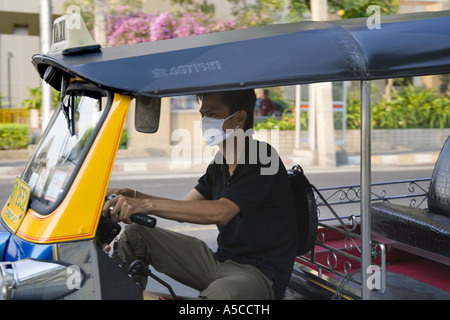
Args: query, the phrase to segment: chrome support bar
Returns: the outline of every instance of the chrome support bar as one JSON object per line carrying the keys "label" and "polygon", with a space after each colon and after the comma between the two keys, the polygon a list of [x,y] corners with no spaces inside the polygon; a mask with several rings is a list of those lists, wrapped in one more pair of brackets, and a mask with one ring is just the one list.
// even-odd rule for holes
{"label": "chrome support bar", "polygon": [[368,277],[367,271],[371,263],[371,218],[370,214],[371,206],[371,138],[371,81],[361,81],[361,156],[361,226],[361,247],[362,253],[361,255],[362,261],[361,265],[362,277],[361,296],[363,300],[367,300],[371,298],[370,290],[366,285]]}

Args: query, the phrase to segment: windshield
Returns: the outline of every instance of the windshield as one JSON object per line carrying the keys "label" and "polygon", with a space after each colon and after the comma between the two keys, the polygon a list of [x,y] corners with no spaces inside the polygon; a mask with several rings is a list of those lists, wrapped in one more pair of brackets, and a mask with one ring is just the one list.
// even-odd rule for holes
{"label": "windshield", "polygon": [[23,174],[22,179],[31,187],[31,195],[30,208],[41,214],[50,213],[56,205],[62,201],[86,155],[106,114],[105,109],[110,106],[109,92],[79,84],[69,87],[63,100],[57,107],[45,133]]}

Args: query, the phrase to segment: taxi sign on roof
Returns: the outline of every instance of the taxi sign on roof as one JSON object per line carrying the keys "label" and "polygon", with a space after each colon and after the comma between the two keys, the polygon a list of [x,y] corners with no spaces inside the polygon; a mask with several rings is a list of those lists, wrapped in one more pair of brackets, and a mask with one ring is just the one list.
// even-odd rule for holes
{"label": "taxi sign on roof", "polygon": [[49,52],[57,52],[62,51],[62,54],[67,55],[80,53],[88,51],[96,51],[100,50],[101,46],[93,40],[86,27],[84,22],[79,13],[70,13],[56,19],[53,25],[52,38],[52,45]]}

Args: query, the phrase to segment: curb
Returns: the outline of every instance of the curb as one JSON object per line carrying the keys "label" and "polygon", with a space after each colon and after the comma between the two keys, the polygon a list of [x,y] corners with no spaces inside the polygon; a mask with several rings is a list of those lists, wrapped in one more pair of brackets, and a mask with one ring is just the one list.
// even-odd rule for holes
{"label": "curb", "polygon": [[438,158],[439,154],[438,152],[436,153],[429,153],[407,154],[401,154],[372,156],[372,165],[379,165],[394,164],[398,165],[407,164],[435,164]]}
{"label": "curb", "polygon": [[[376,154],[371,156],[371,163],[373,166],[380,165],[434,165],[436,162],[440,153],[441,152],[435,151],[437,152],[426,152],[408,153],[386,154],[378,155]],[[360,165],[360,155],[353,155],[348,157],[348,165]]]}

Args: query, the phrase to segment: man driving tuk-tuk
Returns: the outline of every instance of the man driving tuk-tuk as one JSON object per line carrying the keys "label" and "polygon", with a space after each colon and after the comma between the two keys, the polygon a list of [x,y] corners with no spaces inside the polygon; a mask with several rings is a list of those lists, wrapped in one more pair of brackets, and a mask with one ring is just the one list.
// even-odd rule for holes
{"label": "man driving tuk-tuk", "polygon": [[[390,240],[385,244],[372,238],[371,221],[371,200],[370,88],[371,80],[409,76],[450,73],[450,11],[382,17],[380,29],[368,29],[365,19],[324,22],[307,21],[109,48],[102,48],[91,39],[83,23],[73,27],[73,19],[82,19],[75,13],[55,20],[51,52],[33,55],[32,61],[41,78],[60,92],[60,102],[21,176],[16,179],[11,195],[1,212],[0,235],[0,299],[143,299],[142,288],[128,273],[143,284],[150,274],[148,263],[199,289],[201,298],[284,298],[286,287],[308,298],[328,298],[330,294],[348,299],[370,299],[375,291],[384,292],[388,266],[386,245],[393,247],[398,244]],[[345,225],[340,216],[336,217],[337,225],[327,222],[317,223],[317,203],[332,208],[321,193],[304,179],[300,180],[304,221],[298,225],[297,197],[292,192],[291,176],[304,176],[302,170],[286,170],[277,153],[270,145],[254,140],[250,134],[255,88],[344,80],[361,82],[361,150],[360,189],[356,192],[360,200],[360,216],[350,217],[351,225]],[[156,198],[142,190],[108,188],[114,162],[130,104],[134,99],[136,111],[135,126],[138,131],[151,134],[158,130],[161,98],[188,94],[196,95],[200,98],[204,142],[221,144],[220,151],[192,191],[181,201]],[[220,231],[218,252],[213,253],[197,240],[156,229],[153,215],[180,221],[217,224]],[[114,241],[122,228],[117,222],[131,223],[120,238],[119,258],[103,251],[103,245]],[[425,252],[435,270],[444,275],[448,269],[448,257]],[[309,245],[299,251],[301,237]],[[339,243],[339,248],[325,241],[330,238]],[[338,262],[337,255],[354,261]],[[400,245],[401,256],[408,246]]]}
{"label": "man driving tuk-tuk", "polygon": [[[213,252],[203,241],[193,237],[158,228],[147,228],[137,224],[132,224],[126,228],[119,241],[119,254],[129,264],[138,259],[146,265],[152,265],[158,270],[199,291],[199,297],[203,299],[249,299],[254,300],[281,299],[288,284],[297,248],[296,214],[286,170],[274,148],[264,143],[253,140],[248,131],[253,128],[253,114],[256,98],[253,90],[214,92],[201,95],[202,134],[208,145],[219,145],[220,150],[195,187],[180,201],[157,197],[128,189],[114,189],[107,192],[118,196],[105,203],[103,215],[111,215],[113,221],[131,222],[130,217],[136,213],[150,214],[166,219],[199,224],[217,224],[219,230],[217,251]],[[145,289],[147,277],[139,276],[140,282]],[[276,161],[275,170],[263,170],[274,166],[265,159]]]}

